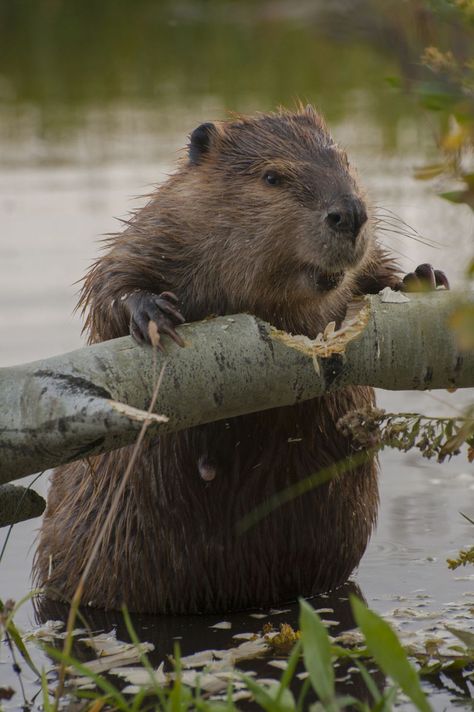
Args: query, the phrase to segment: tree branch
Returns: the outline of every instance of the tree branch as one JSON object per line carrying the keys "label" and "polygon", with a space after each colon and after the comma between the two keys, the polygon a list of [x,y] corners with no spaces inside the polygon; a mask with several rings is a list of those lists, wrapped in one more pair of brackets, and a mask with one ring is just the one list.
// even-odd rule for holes
{"label": "tree branch", "polygon": [[[410,295],[408,303],[383,303],[380,297],[370,297],[360,302],[357,317],[333,334],[330,327],[314,341],[280,332],[261,320],[246,314],[222,317],[182,326],[179,331],[187,346],[180,348],[167,337],[163,338],[166,355],[136,344],[127,336],[33,363],[0,369],[0,484],[43,469],[117,448],[133,442],[144,420],[149,418],[152,433],[174,431],[217,420],[304,401],[348,385],[367,385],[394,390],[466,387],[474,385],[474,353],[460,351],[448,326],[449,319],[460,305],[472,304],[472,295],[438,292],[424,295]],[[158,373],[166,360],[166,365],[154,415],[145,414]]]}

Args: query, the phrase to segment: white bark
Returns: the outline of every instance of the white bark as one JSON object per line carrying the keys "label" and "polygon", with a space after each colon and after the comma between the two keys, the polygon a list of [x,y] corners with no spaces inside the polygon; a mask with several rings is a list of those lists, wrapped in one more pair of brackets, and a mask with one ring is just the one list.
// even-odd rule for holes
{"label": "white bark", "polygon": [[150,432],[174,431],[217,420],[306,400],[347,385],[367,385],[394,390],[465,387],[474,386],[474,353],[460,351],[447,324],[450,316],[460,304],[472,303],[472,295],[437,292],[425,295],[410,295],[409,302],[402,304],[382,303],[380,297],[367,298],[354,324],[334,334],[327,328],[326,337],[311,341],[303,337],[292,337],[249,315],[228,316],[182,326],[179,330],[186,343],[183,349],[164,336],[165,356],[150,347],[137,346],[129,336],[32,363],[0,369],[0,484],[46,468],[123,446],[133,441],[143,422],[161,366],[166,363]]}

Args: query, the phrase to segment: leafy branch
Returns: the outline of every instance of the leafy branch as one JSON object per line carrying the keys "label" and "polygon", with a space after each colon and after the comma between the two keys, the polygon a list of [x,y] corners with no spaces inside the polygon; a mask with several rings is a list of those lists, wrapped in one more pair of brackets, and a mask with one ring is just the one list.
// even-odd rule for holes
{"label": "leafy branch", "polygon": [[406,452],[415,447],[428,459],[435,457],[439,463],[460,453],[462,445],[465,443],[469,446],[467,455],[469,462],[474,461],[474,406],[471,406],[462,416],[450,417],[441,417],[427,416],[417,413],[388,413],[382,409],[371,407],[349,412],[338,421],[337,427],[344,435],[352,435],[356,442],[357,449],[376,448],[382,451],[386,446]]}

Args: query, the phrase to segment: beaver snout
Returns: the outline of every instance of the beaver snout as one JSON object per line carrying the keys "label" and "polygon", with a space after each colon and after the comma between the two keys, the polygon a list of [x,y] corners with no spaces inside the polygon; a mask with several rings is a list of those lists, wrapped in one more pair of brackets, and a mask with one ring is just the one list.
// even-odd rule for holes
{"label": "beaver snout", "polygon": [[354,243],[361,230],[362,227],[366,222],[368,218],[365,205],[358,197],[350,195],[345,195],[340,198],[329,207],[325,220],[330,229],[335,233],[345,233],[349,235]]}

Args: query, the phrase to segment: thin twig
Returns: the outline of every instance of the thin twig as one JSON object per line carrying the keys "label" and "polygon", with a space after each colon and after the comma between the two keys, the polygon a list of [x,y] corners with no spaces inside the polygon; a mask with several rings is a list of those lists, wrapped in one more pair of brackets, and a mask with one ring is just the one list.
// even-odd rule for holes
{"label": "thin twig", "polygon": [[[61,663],[58,674],[58,686],[56,692],[55,709],[58,710],[59,701],[64,691],[66,664],[65,660],[71,656],[73,638],[72,634],[87,577],[107,531],[113,520],[129,479],[148,426],[152,419],[147,419],[143,422],[132,453],[123,477],[112,501],[109,511],[85,566],[71,602],[66,629],[66,634],[63,651],[64,659]],[[165,360],[162,367],[146,414],[150,416],[154,409],[167,363]]]}

